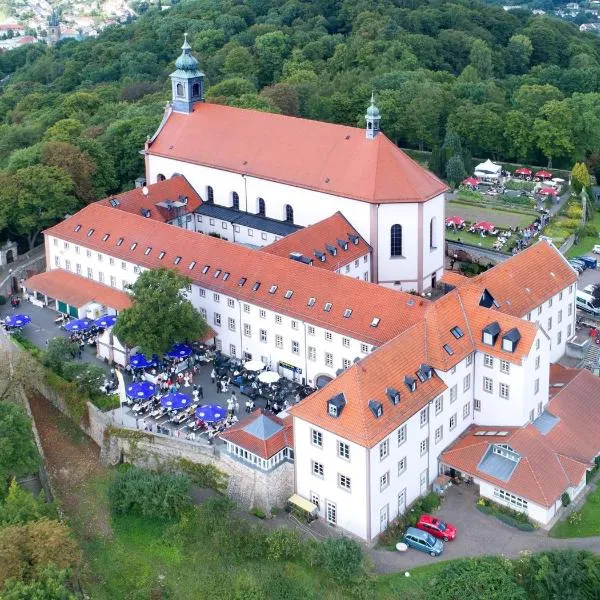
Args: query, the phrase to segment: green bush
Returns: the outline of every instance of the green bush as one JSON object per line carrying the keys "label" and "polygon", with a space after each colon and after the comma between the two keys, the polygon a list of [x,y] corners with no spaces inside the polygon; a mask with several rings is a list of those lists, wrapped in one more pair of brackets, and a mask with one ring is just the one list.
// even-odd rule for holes
{"label": "green bush", "polygon": [[523,531],[530,532],[535,530],[535,526],[531,523],[516,523],[516,526],[519,530]]}
{"label": "green bush", "polygon": [[265,511],[257,507],[252,507],[250,511],[251,514],[261,519],[265,519],[266,515]]}
{"label": "green bush", "polygon": [[301,545],[299,537],[296,531],[290,529],[280,528],[274,530],[267,535],[267,558],[274,561],[289,560],[293,560],[297,558],[300,553]]}
{"label": "green bush", "polygon": [[322,553],[321,558],[323,566],[328,573],[338,582],[347,583],[359,577],[363,571],[363,555],[361,547],[359,543],[347,537],[341,537],[337,538],[329,538],[322,544],[321,549]]}
{"label": "green bush", "polygon": [[569,494],[565,491],[561,496],[561,502],[563,507],[567,507],[571,502],[571,499]]}
{"label": "green bush", "polygon": [[501,513],[496,515],[499,520],[511,526],[515,527],[517,526],[517,522],[512,516],[504,514]]}
{"label": "green bush", "polygon": [[166,473],[157,473],[134,467],[128,467],[118,470],[110,484],[108,492],[110,508],[116,514],[136,515],[151,518],[170,519],[178,517],[191,507],[190,482],[186,475]]}
{"label": "green bush", "polygon": [[477,505],[477,509],[481,512],[485,514],[492,514],[494,509],[491,506],[487,505]]}

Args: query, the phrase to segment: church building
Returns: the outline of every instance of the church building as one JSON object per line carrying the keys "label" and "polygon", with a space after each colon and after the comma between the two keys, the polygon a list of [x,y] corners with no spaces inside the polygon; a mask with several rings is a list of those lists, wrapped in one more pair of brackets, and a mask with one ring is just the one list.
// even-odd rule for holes
{"label": "church building", "polygon": [[372,249],[372,281],[394,289],[423,291],[433,286],[442,277],[444,261],[444,202],[445,184],[405,154],[379,130],[381,117],[373,96],[366,112],[364,129],[204,102],[204,76],[186,38],[172,75],[172,99],[154,136],[147,141],[145,148],[146,181],[149,185],[170,178],[175,174],[183,175],[206,203],[301,226],[309,226],[340,212]]}

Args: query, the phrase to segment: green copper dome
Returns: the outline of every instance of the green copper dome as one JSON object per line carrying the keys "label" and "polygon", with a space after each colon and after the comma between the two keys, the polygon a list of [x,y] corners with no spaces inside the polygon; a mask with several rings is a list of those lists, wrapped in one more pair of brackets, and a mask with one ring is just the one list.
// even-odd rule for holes
{"label": "green copper dome", "polygon": [[185,38],[184,43],[181,48],[182,48],[182,52],[176,61],[176,68],[185,71],[193,71],[197,70],[198,66],[198,61],[191,53],[191,47],[187,41],[187,34],[185,34]]}
{"label": "green copper dome", "polygon": [[375,105],[374,94],[372,94],[371,101],[371,103],[367,110],[366,116],[368,117],[375,118],[379,118],[380,114],[379,110]]}

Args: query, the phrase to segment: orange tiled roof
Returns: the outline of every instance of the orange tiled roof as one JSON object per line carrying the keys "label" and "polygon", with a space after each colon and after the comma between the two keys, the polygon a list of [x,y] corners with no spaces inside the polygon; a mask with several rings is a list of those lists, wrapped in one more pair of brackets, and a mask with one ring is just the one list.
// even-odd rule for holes
{"label": "orange tiled roof", "polygon": [[[203,203],[200,197],[184,176],[180,175],[175,175],[169,179],[150,185],[145,188],[148,192],[146,196],[143,192],[143,188],[136,188],[99,201],[98,204],[111,207],[141,216],[142,211],[149,211],[147,218],[167,222],[174,219],[178,216],[192,213]],[[186,204],[180,209],[169,210],[168,207],[156,205],[160,203],[164,203],[181,201],[182,197],[186,199]],[[118,205],[114,206],[116,200]]]}
{"label": "orange tiled roof", "polygon": [[[403,379],[407,375],[417,379],[416,372],[423,363],[427,363],[425,336],[425,325],[422,321],[349,368],[338,377],[288,411],[293,417],[302,419],[364,447],[373,447],[447,388],[441,379],[434,373],[431,379],[422,382],[418,380],[415,392],[410,392]],[[341,392],[344,396],[346,404],[338,418],[328,415],[327,401]],[[400,392],[400,403],[394,406],[386,394],[388,386]],[[380,402],[383,408],[383,413],[378,419],[368,406],[371,399]]]}
{"label": "orange tiled roof", "polygon": [[119,311],[129,307],[131,303],[129,296],[125,293],[100,283],[60,269],[56,269],[32,276],[24,282],[24,287],[29,290],[39,292],[58,300],[63,301],[72,306],[80,308],[90,302],[96,302],[105,306]]}
{"label": "orange tiled roof", "polygon": [[[384,343],[422,319],[427,300],[324,270],[310,271],[310,267],[285,258],[258,251],[223,240],[124,212],[115,220],[115,209],[92,203],[68,219],[48,229],[45,233],[147,268],[167,267],[176,269],[202,287],[266,307],[285,315],[303,319],[312,324],[377,345]],[[290,298],[285,297],[287,290],[294,292]],[[380,319],[376,326],[372,325],[374,317]],[[331,303],[331,310],[325,311],[326,303]],[[272,286],[278,286],[274,293],[270,293]],[[255,282],[260,282],[259,288],[254,290]],[[316,299],[313,305],[308,304],[311,298]]]}
{"label": "orange tiled roof", "polygon": [[458,287],[463,284],[469,281],[469,278],[462,274],[457,271],[451,271],[445,270],[440,282],[450,285],[454,287]]}
{"label": "orange tiled roof", "polygon": [[498,303],[500,311],[515,316],[522,317],[565,288],[577,281],[577,275],[567,261],[553,245],[546,241],[542,240],[498,265],[474,278],[474,281],[487,288]]}
{"label": "orange tiled roof", "polygon": [[[252,414],[249,419],[237,423],[229,429],[222,433],[219,437],[224,440],[228,441],[266,460],[267,460],[285,448],[293,448],[293,436],[292,417],[287,417],[282,419],[263,409],[257,409]],[[259,438],[245,431],[247,426],[261,415],[270,420],[277,425],[281,427],[281,429],[265,440]]]}
{"label": "orange tiled roof", "polygon": [[[339,211],[333,215],[319,222],[299,230],[261,249],[266,252],[289,258],[291,253],[298,253],[312,260],[312,266],[323,268],[334,271],[351,262],[369,253],[372,249]],[[335,251],[335,257],[331,252],[332,247]],[[317,253],[321,254],[324,260],[321,260]]]}
{"label": "orange tiled roof", "polygon": [[192,114],[170,113],[148,145],[149,154],[202,165],[344,197],[372,203],[423,202],[444,192],[447,186],[404,153],[381,133],[372,140],[367,140],[363,129],[208,103],[197,103]]}

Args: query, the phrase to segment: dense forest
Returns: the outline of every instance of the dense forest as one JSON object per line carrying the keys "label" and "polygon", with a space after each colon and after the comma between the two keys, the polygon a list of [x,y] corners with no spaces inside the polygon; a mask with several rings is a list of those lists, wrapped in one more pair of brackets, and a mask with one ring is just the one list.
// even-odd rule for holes
{"label": "dense forest", "polygon": [[61,42],[55,49],[39,44],[0,54],[0,223],[33,245],[40,228],[83,203],[130,186],[144,170],[139,150],[158,125],[169,91],[168,77],[186,32],[208,80],[207,100],[340,123],[361,124],[371,91],[375,91],[385,133],[402,146],[435,151],[431,167],[443,174],[444,164],[435,160],[449,131],[472,156],[568,167],[584,158],[593,168],[600,160],[600,37],[581,33],[571,24],[521,11],[510,12],[472,0],[286,0],[197,0],[181,3],[164,12],[152,8],[132,25],[108,27],[97,39]]}

